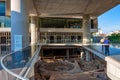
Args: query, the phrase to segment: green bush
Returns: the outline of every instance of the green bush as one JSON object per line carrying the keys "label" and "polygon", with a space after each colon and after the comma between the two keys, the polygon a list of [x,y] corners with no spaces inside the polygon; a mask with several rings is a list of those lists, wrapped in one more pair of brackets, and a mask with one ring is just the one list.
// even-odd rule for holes
{"label": "green bush", "polygon": [[108,36],[109,39],[111,43],[120,43],[120,33],[116,34],[115,33],[110,36]]}

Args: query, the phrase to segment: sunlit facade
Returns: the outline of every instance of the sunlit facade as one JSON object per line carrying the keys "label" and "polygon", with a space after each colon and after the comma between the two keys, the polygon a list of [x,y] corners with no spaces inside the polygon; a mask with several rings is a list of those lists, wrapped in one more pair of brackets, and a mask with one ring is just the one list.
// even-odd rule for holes
{"label": "sunlit facade", "polygon": [[[117,67],[111,64],[111,60],[106,58],[106,55],[100,53],[104,53],[93,49],[94,47],[98,48],[96,46],[92,45],[92,34],[98,31],[98,16],[120,3],[120,1],[118,0],[112,0],[108,1],[100,0],[101,1],[95,0],[43,0],[0,0],[0,46],[2,46],[2,48],[0,48],[0,52],[1,54],[5,54],[7,55],[1,59],[1,64],[3,68],[4,68],[6,72],[5,79],[3,80],[8,80],[9,77],[11,80],[28,80],[32,78],[34,78],[35,62],[39,60],[41,60],[45,57],[47,57],[54,60],[58,57],[58,58],[63,60],[63,61],[68,62],[70,58],[74,60],[77,59],[80,61],[83,60],[89,62],[94,59],[99,57],[100,58],[107,61],[107,75],[111,77],[111,74],[114,74],[115,71],[111,71],[112,67],[114,70],[119,70],[119,67]],[[9,51],[13,54],[7,54],[8,52],[6,51]],[[65,69],[62,67],[60,67],[61,71]],[[76,61],[71,61],[71,63],[76,63]],[[74,64],[74,68],[78,68]],[[113,80],[118,80],[113,77]],[[8,47],[7,49],[5,46],[6,44]],[[115,76],[119,77],[117,73]],[[113,67],[109,66],[110,65],[114,66]],[[11,70],[15,69],[13,72]],[[11,76],[12,76],[13,79],[11,79]],[[86,71],[88,71],[87,68]]]}
{"label": "sunlit facade", "polygon": [[[76,18],[72,17],[39,17],[38,22],[38,29],[35,31],[39,32],[37,34],[37,38],[38,36],[37,41],[39,41],[41,43],[82,43],[83,41],[83,35],[84,31],[83,24],[83,18],[81,17],[74,17]],[[0,4],[1,4],[0,9],[1,9],[0,14],[0,27],[3,28],[11,28],[11,19],[10,14],[6,14],[9,13],[10,13],[8,9],[7,11],[7,6],[9,6],[9,4],[4,1],[1,1]],[[91,39],[92,35],[93,32],[97,32],[98,28],[98,25],[97,18],[91,18],[90,23],[90,31],[89,35],[90,35],[89,39]],[[29,18],[30,22],[29,24],[31,24],[31,18]],[[32,31],[30,27],[29,28],[30,33]],[[28,41],[31,41],[32,38],[28,38],[31,39]],[[29,37],[31,37],[30,35],[29,33]]]}
{"label": "sunlit facade", "polygon": [[[65,18],[61,17],[63,18],[59,17],[58,18],[54,17],[56,18],[52,17],[43,17],[45,18],[41,18],[39,19],[39,23],[40,29],[39,27],[40,31],[39,34],[40,42],[55,43],[82,43],[83,37],[83,23],[82,18]],[[96,29],[97,32],[97,26],[93,21],[95,20],[91,19],[91,31],[92,29]]]}
{"label": "sunlit facade", "polygon": [[10,16],[6,16],[6,5],[5,1],[0,1],[0,56],[2,54],[6,54],[10,52],[11,51],[10,47],[11,41],[11,30],[10,27],[11,26],[10,22],[11,24],[10,20]]}

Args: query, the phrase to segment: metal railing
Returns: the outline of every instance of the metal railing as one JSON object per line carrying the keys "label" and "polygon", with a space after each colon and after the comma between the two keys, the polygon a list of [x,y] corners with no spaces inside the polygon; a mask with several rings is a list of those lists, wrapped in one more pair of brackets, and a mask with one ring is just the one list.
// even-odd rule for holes
{"label": "metal railing", "polygon": [[[30,46],[29,46],[21,50],[17,51],[13,53],[8,54],[3,57],[2,57],[1,61],[1,65],[5,71],[5,75],[6,75],[4,79],[2,80],[30,80],[34,78],[34,65],[36,61],[37,61],[39,57],[39,53],[41,48],[41,46],[36,45],[32,45]],[[90,48],[93,50],[101,51],[101,45],[99,44],[90,44],[86,46]],[[110,50],[114,49],[110,47]],[[118,53],[120,51],[119,49]],[[114,51],[116,50],[115,48]]]}
{"label": "metal railing", "polygon": [[41,48],[40,47],[40,46],[34,44],[34,45],[29,46],[21,50],[17,51],[13,53],[8,54],[2,57],[1,60],[1,65],[5,71],[5,75],[6,75],[4,79],[5,80],[29,80],[31,76],[29,75],[32,75],[33,77],[34,73],[30,74],[32,71],[30,70],[34,70],[30,68],[34,68],[34,64],[38,58],[39,56],[39,52]]}

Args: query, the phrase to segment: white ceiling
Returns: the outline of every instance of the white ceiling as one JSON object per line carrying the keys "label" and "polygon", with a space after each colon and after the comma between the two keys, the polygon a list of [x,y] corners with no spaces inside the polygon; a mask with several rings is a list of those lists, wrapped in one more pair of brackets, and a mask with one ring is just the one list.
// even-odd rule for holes
{"label": "white ceiling", "polygon": [[35,15],[37,12],[38,16],[81,16],[86,14],[90,14],[90,16],[94,17],[98,16],[112,8],[116,6],[120,3],[120,0],[32,0],[32,3],[30,5],[30,14],[31,14]]}

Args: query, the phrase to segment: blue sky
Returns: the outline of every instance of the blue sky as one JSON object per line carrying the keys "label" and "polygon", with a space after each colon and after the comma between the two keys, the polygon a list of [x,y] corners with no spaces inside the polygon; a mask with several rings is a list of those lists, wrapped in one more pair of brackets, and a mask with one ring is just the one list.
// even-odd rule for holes
{"label": "blue sky", "polygon": [[109,33],[111,31],[120,30],[120,5],[119,5],[115,7],[106,12],[98,17],[98,27],[102,29],[103,33]]}

